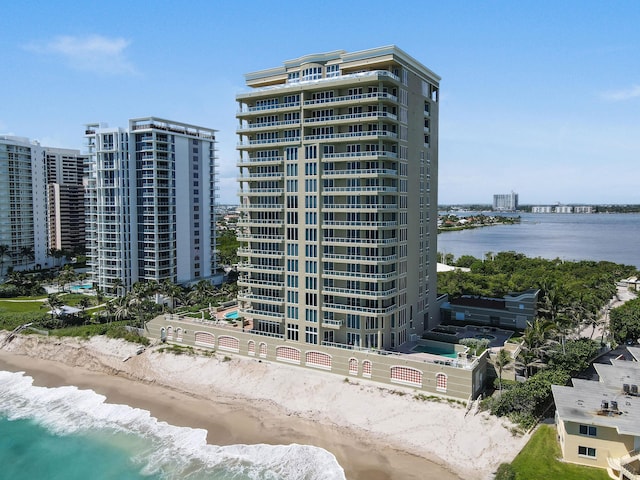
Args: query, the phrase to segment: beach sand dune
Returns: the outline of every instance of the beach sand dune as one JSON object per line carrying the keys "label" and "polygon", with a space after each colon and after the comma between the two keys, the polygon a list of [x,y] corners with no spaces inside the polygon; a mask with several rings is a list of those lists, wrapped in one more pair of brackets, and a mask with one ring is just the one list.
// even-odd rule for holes
{"label": "beach sand dune", "polygon": [[[73,385],[91,389],[106,396],[109,403],[121,403],[148,410],[157,418],[175,425],[207,429],[209,443],[223,445],[242,443],[309,444],[327,449],[335,455],[350,480],[423,479],[453,480],[458,479],[490,479],[500,462],[511,461],[526,441],[526,437],[512,435],[510,422],[471,410],[458,403],[428,401],[415,399],[416,390],[406,388],[395,388],[281,364],[228,356],[218,352],[213,356],[176,355],[158,352],[160,347],[151,348],[136,356],[137,345],[100,336],[85,340],[25,335],[16,338],[0,350],[0,369],[25,372],[34,377],[36,385],[49,386]],[[0,332],[0,345],[7,333]]]}

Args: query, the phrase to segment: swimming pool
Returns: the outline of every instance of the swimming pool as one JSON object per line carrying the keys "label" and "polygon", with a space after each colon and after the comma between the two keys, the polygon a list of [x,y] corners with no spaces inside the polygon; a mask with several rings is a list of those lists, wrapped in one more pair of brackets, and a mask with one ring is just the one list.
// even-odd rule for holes
{"label": "swimming pool", "polygon": [[81,285],[75,285],[70,287],[71,292],[72,291],[76,291],[92,289],[94,285],[90,284],[83,284]]}
{"label": "swimming pool", "polygon": [[239,311],[237,310],[235,310],[224,314],[224,318],[227,319],[235,319],[239,318]]}
{"label": "swimming pool", "polygon": [[411,350],[414,352],[426,353],[433,354],[455,359],[458,357],[457,353],[453,344],[452,343],[449,349],[445,344],[436,345],[418,344]]}

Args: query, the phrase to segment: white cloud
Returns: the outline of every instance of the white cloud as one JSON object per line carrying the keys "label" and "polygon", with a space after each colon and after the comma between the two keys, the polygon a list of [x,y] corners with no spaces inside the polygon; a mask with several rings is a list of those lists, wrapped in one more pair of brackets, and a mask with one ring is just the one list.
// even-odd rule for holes
{"label": "white cloud", "polygon": [[59,36],[45,43],[32,43],[25,46],[27,50],[41,54],[62,57],[74,69],[96,73],[117,75],[124,74],[136,74],[137,72],[134,66],[126,57],[125,51],[131,42],[123,38],[108,38],[97,34],[84,37],[66,36]]}
{"label": "white cloud", "polygon": [[602,95],[606,100],[615,101],[623,101],[632,99],[640,97],[640,85],[635,85],[630,88],[622,90],[606,92]]}

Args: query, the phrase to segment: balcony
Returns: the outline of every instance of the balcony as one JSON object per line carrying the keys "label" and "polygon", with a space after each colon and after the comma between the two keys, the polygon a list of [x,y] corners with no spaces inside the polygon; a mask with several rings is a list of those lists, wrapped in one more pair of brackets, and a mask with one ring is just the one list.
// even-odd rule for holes
{"label": "balcony", "polygon": [[380,111],[371,112],[352,114],[348,114],[318,117],[305,118],[303,123],[310,124],[314,124],[328,122],[335,123],[335,122],[352,120],[365,118],[371,120],[377,120],[383,118],[387,118],[393,120],[397,120],[397,116],[388,112]]}
{"label": "balcony", "polygon": [[323,287],[322,293],[328,295],[333,295],[337,294],[341,295],[345,295],[351,298],[380,298],[394,296],[397,292],[397,288],[393,288],[388,290],[382,291],[371,291],[359,289],[350,289],[334,287]]}
{"label": "balcony", "polygon": [[237,112],[237,117],[249,116],[258,112],[273,111],[285,110],[300,107],[300,102],[292,102],[288,103],[279,103],[267,105],[248,107],[245,106],[241,111]]}
{"label": "balcony", "polygon": [[281,210],[284,208],[284,204],[244,204],[239,207],[239,211],[254,211],[275,210]]}
{"label": "balcony", "polygon": [[325,170],[321,173],[323,177],[340,178],[347,178],[355,176],[361,178],[367,178],[385,176],[397,176],[398,172],[397,170],[387,169],[353,169],[349,170]]}
{"label": "balcony", "polygon": [[337,320],[323,319],[321,325],[324,328],[339,329],[341,328],[344,322],[341,320]]}
{"label": "balcony", "polygon": [[284,224],[284,220],[272,219],[258,219],[247,218],[238,220],[237,225],[242,227],[247,226],[261,226],[282,227]]}
{"label": "balcony", "polygon": [[334,193],[338,194],[341,193],[395,193],[399,190],[394,186],[352,186],[350,187],[325,187],[323,190],[325,194],[329,194]]}
{"label": "balcony", "polygon": [[[256,172],[238,177],[237,180],[241,182],[256,181],[265,181],[282,180],[283,176],[283,172],[265,172],[267,173],[259,172]],[[242,166],[246,166],[244,163]]]}
{"label": "balcony", "polygon": [[284,193],[284,188],[254,188],[244,191],[239,191],[238,194],[240,196],[251,196],[262,195],[267,194],[280,195]]}
{"label": "balcony", "polygon": [[277,144],[283,144],[300,143],[302,137],[281,137],[277,138],[261,139],[249,140],[245,140],[237,144],[237,148],[257,148],[262,147],[267,145],[271,146]]}
{"label": "balcony", "polygon": [[368,307],[352,306],[343,304],[331,303],[324,303],[324,309],[328,311],[349,312],[359,312],[373,314],[386,314],[394,311],[398,308],[394,305],[388,307],[372,308]]}
{"label": "balcony", "polygon": [[395,103],[398,101],[397,97],[385,92],[374,92],[370,93],[365,93],[361,94],[327,98],[314,100],[308,100],[304,102],[304,106],[315,105],[342,103],[355,102],[360,103],[364,103],[384,100]]}
{"label": "balcony", "polygon": [[258,319],[262,319],[274,321],[280,321],[284,319],[284,314],[282,313],[263,310],[253,309],[243,309],[242,312],[254,320]]}
{"label": "balcony", "polygon": [[323,160],[329,159],[344,158],[348,159],[353,158],[371,158],[373,159],[383,157],[397,159],[397,153],[389,151],[379,150],[375,151],[348,152],[346,152],[323,154]]}
{"label": "balcony", "polygon": [[246,263],[242,263],[238,266],[239,271],[244,272],[270,273],[274,273],[278,274],[284,272],[284,266],[263,265],[257,264]]}
{"label": "balcony", "polygon": [[369,255],[365,256],[361,255],[350,255],[336,254],[324,253],[323,256],[323,260],[331,260],[335,262],[344,262],[348,263],[355,262],[362,264],[372,264],[393,263],[397,261],[397,255],[377,256],[373,256]]}
{"label": "balcony", "polygon": [[324,210],[359,210],[357,211],[368,210],[374,211],[383,210],[387,210],[398,209],[397,204],[326,204],[321,208]]}
{"label": "balcony", "polygon": [[284,241],[284,235],[270,235],[262,234],[242,233],[237,234],[237,240],[246,242],[253,241],[267,240],[268,241],[280,242]]}
{"label": "balcony", "polygon": [[301,120],[297,119],[295,120],[286,120],[280,121],[259,123],[243,125],[239,126],[235,133],[241,134],[245,134],[251,132],[257,131],[263,129],[268,129],[270,130],[276,127],[285,127],[293,125],[299,125]]}
{"label": "balcony", "polygon": [[396,277],[398,272],[378,273],[355,272],[332,270],[325,270],[323,273],[324,278],[345,278],[356,279],[362,281],[372,281],[385,280]]}
{"label": "balcony", "polygon": [[399,222],[395,221],[379,222],[359,221],[325,221],[321,223],[323,227],[334,226],[338,227],[361,228],[382,228],[397,227]]}
{"label": "balcony", "polygon": [[284,302],[284,298],[282,297],[259,295],[251,293],[238,293],[238,301],[251,301],[253,300],[267,303],[272,304],[282,305]]}
{"label": "balcony", "polygon": [[284,255],[284,251],[264,250],[244,248],[238,248],[238,255],[242,256],[251,257],[276,258],[282,258]]}
{"label": "balcony", "polygon": [[238,167],[246,167],[259,165],[278,164],[284,161],[284,156],[276,156],[274,157],[254,157],[242,159],[239,160],[236,165]]}
{"label": "balcony", "polygon": [[351,141],[355,139],[364,138],[368,139],[389,138],[398,139],[398,134],[394,132],[382,130],[376,130],[372,131],[348,132],[331,134],[313,135],[304,135],[304,141],[333,140],[342,140]]}
{"label": "balcony", "polygon": [[237,282],[238,286],[253,287],[261,287],[277,289],[284,289],[284,281],[280,282],[268,281],[260,279],[246,278],[240,277]]}

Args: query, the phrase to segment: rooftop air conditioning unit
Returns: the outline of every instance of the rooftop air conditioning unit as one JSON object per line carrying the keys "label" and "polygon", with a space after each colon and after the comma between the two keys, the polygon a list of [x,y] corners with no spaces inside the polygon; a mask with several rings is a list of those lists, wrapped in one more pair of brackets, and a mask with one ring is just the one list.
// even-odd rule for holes
{"label": "rooftop air conditioning unit", "polygon": [[630,385],[628,384],[623,384],[623,391],[625,394],[629,394],[630,392]]}
{"label": "rooftop air conditioning unit", "polygon": [[638,395],[638,385],[636,384],[632,384],[630,388],[630,393],[633,395]]}

